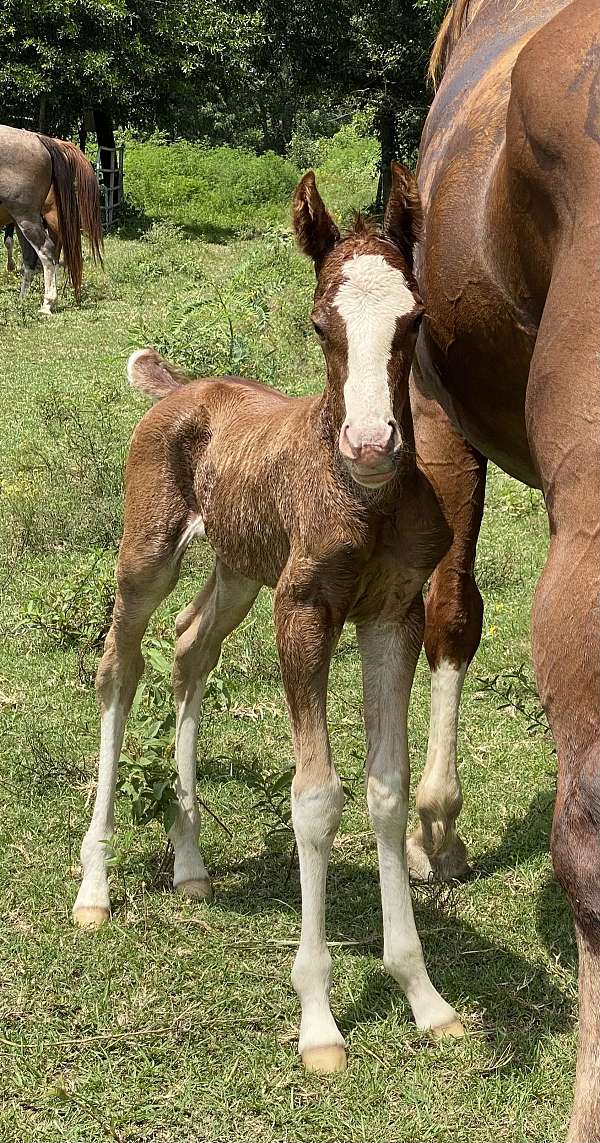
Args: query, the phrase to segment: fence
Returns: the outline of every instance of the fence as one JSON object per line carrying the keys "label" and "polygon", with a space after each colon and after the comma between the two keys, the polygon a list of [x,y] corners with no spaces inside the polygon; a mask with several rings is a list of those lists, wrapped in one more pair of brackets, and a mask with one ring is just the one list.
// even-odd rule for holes
{"label": "fence", "polygon": [[103,226],[105,230],[109,229],[115,221],[120,209],[123,199],[123,166],[124,146],[122,145],[117,149],[102,147],[98,151],[95,167],[101,192],[101,205]]}

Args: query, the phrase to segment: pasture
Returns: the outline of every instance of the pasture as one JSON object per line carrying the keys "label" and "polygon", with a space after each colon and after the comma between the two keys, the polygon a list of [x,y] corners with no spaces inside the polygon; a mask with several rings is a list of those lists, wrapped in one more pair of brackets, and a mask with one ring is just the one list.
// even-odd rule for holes
{"label": "pasture", "polygon": [[[105,270],[86,265],[82,306],[65,293],[52,320],[38,316],[39,286],[22,306],[15,281],[0,273],[1,428],[0,489],[0,742],[2,818],[1,1140],[34,1143],[232,1141],[473,1141],[548,1143],[564,1136],[575,1062],[576,952],[567,907],[551,873],[547,850],[556,765],[531,686],[528,643],[530,596],[545,555],[547,524],[540,498],[492,469],[478,561],[486,612],[481,648],[466,685],[460,724],[460,772],[466,801],[460,825],[477,875],[465,885],[415,887],[416,918],[432,980],[467,1021],[467,1038],[435,1045],[415,1029],[400,990],[383,972],[376,853],[362,789],[364,743],[355,634],[348,628],[333,662],[329,712],[332,746],[348,795],[329,876],[328,934],[333,954],[332,1008],[350,1047],[348,1072],[327,1078],[303,1073],[296,1051],[298,1005],[288,977],[300,927],[300,888],[288,812],[291,747],[266,593],[227,645],[206,697],[199,750],[203,853],[216,887],[214,904],[197,906],[169,894],[169,860],[161,818],[169,816],[169,774],[174,722],[166,683],[174,615],[206,576],[208,556],[198,546],[188,555],[178,587],[150,625],[146,682],[126,740],[112,858],[114,918],[97,936],[74,929],[70,915],[78,884],[78,852],[93,793],[98,733],[92,678],[108,616],[120,522],[121,471],[130,431],[147,405],[126,386],[125,361],[131,349],[150,343],[194,373],[236,372],[253,375],[295,394],[317,391],[323,383],[322,355],[308,325],[313,269],[295,251],[287,227],[288,203],[297,171],[283,161],[247,175],[247,197],[231,195],[227,172],[244,170],[243,156],[225,154],[211,165],[223,178],[205,209],[189,147],[165,197],[153,202],[151,167],[163,157],[140,146],[132,151],[130,195],[137,212],[106,243]],[[347,136],[320,156],[323,192],[337,211],[370,203],[375,191],[370,143]],[[409,729],[415,786],[426,754],[430,674],[422,657],[413,692]],[[252,217],[253,177],[261,180],[261,209]]]}

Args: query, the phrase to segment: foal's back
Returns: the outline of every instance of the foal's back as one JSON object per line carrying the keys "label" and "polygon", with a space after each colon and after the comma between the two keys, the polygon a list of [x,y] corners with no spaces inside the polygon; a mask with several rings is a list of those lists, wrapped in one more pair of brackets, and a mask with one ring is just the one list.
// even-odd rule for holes
{"label": "foal's back", "polygon": [[310,559],[350,546],[363,547],[368,530],[365,511],[340,485],[332,468],[332,458],[320,422],[321,397],[289,397],[256,380],[234,377],[198,379],[178,387],[145,414],[134,433],[127,466],[127,499],[140,507],[132,509],[132,518],[138,518],[147,503],[157,503],[149,493],[151,487],[164,502],[165,527],[183,531],[189,519],[199,516],[214,550],[232,569],[275,587],[294,544]]}

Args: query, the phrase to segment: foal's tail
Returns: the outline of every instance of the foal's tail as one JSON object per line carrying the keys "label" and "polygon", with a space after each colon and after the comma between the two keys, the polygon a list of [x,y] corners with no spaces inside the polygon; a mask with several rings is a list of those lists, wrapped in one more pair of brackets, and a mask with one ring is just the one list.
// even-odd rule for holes
{"label": "foal's tail", "polygon": [[81,229],[88,235],[93,258],[102,261],[102,233],[99,203],[99,188],[93,168],[80,150],[71,143],[39,134],[40,141],[49,153],[52,164],[52,185],[56,202],[59,234],[62,243],[65,268],[77,300],[80,300],[83,268],[81,244]]}
{"label": "foal's tail", "polygon": [[178,389],[189,380],[181,370],[164,359],[154,350],[150,348],[143,348],[131,353],[127,363],[127,374],[131,385],[157,401]]}

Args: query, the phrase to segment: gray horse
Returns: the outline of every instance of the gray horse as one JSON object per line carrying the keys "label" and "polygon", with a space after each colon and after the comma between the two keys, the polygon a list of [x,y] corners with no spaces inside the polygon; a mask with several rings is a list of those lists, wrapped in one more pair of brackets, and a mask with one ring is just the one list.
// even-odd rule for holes
{"label": "gray horse", "polygon": [[[81,231],[88,237],[93,258],[101,260],[102,240],[98,185],[92,166],[78,148],[69,142],[0,125],[0,226],[15,222],[20,233],[38,257],[44,273],[44,300],[41,311],[50,314],[57,297],[56,278],[58,241],[62,245],[65,267],[78,301],[81,293],[82,270]],[[53,198],[56,212],[56,228],[44,224],[44,216],[49,195]]]}

